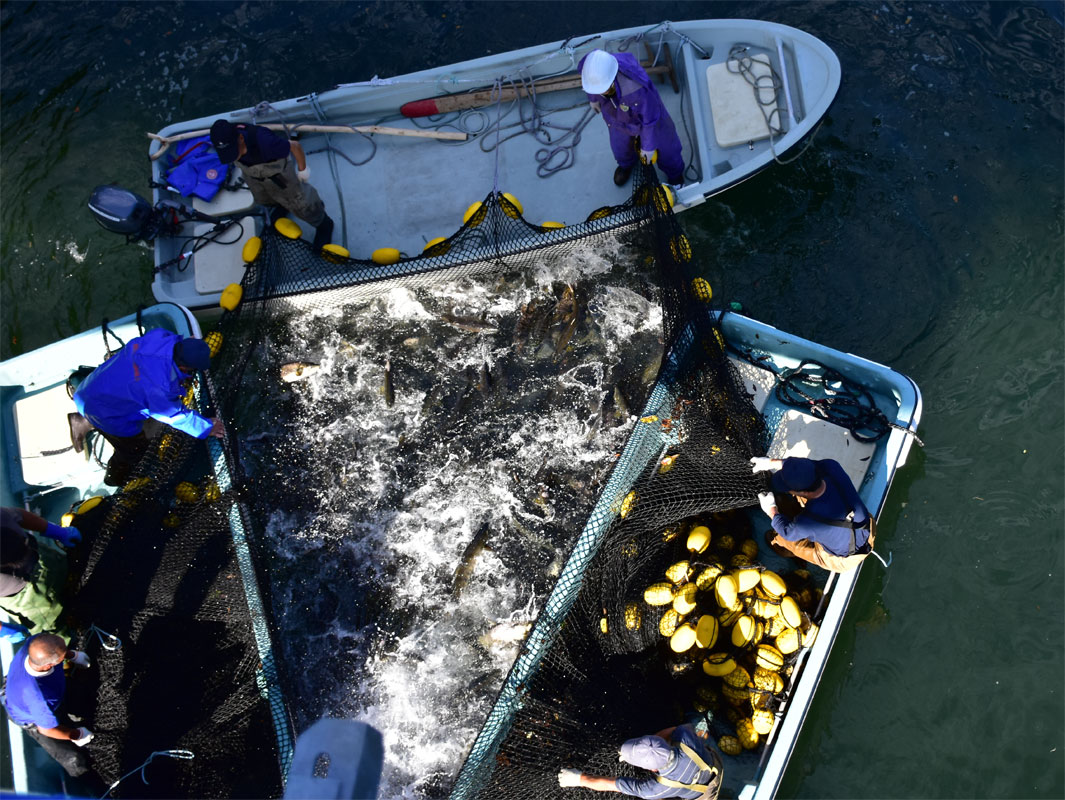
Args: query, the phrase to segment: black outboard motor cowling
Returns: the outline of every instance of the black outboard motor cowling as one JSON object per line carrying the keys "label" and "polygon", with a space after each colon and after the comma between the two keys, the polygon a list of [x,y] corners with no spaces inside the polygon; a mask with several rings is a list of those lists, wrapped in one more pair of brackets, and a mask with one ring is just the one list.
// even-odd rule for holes
{"label": "black outboard motor cowling", "polygon": [[114,184],[97,186],[89,199],[88,206],[99,224],[108,231],[125,235],[128,242],[151,241],[160,235],[174,235],[181,223],[173,208],[154,208],[140,195]]}

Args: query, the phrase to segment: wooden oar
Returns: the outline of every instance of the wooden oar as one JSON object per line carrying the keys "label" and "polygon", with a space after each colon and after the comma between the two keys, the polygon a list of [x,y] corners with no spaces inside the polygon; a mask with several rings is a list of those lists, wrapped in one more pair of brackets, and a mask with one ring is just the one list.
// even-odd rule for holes
{"label": "wooden oar", "polygon": [[[569,73],[553,77],[533,81],[531,89],[523,84],[502,87],[501,89],[487,89],[423,99],[409,102],[400,107],[400,113],[409,118],[421,117],[474,108],[498,102],[507,102],[519,97],[524,97],[533,92],[539,94],[581,87],[581,76],[577,73]],[[651,60],[640,64],[649,75],[667,75],[675,91],[679,90],[671,56],[666,45],[666,64],[653,66]]]}
{"label": "wooden oar", "polygon": [[[375,125],[361,126],[325,125],[296,123],[287,127],[281,124],[268,124],[261,126],[274,130],[292,130],[319,133],[354,133],[395,135],[455,141],[465,141],[468,137],[467,133],[409,129]],[[148,138],[161,142],[163,146],[149,157],[153,160],[159,159],[172,143],[202,136],[209,134],[209,129],[200,129],[166,137],[153,133],[147,133]]]}

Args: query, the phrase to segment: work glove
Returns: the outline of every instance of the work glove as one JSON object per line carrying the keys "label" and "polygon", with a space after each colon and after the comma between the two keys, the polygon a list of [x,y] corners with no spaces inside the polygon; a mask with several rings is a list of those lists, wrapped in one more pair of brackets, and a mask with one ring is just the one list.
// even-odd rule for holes
{"label": "work glove", "polygon": [[594,101],[588,101],[592,111],[596,114],[601,114],[601,105],[599,101]]}
{"label": "work glove", "polygon": [[658,154],[657,149],[653,150],[646,150],[640,149],[639,156],[642,164],[653,164],[657,162]]}
{"label": "work glove", "polygon": [[780,467],[771,458],[759,456],[750,458],[750,463],[752,467],[752,473],[767,472],[777,471]]}
{"label": "work glove", "polygon": [[76,527],[62,527],[54,523],[49,522],[44,533],[45,538],[50,538],[57,541],[65,547],[70,547],[78,543],[82,540],[82,536]]}
{"label": "work glove", "polygon": [[89,743],[94,738],[94,734],[86,727],[79,727],[77,730],[78,738],[72,739],[73,744],[79,747],[83,747]]}
{"label": "work glove", "polygon": [[568,768],[563,768],[558,775],[558,779],[560,787],[567,788],[579,787],[582,774],[579,770]]}
{"label": "work glove", "polygon": [[91,664],[89,657],[84,651],[74,651],[74,656],[65,660],[69,661],[72,664],[82,668],[89,668]]}
{"label": "work glove", "polygon": [[30,634],[29,630],[20,624],[12,622],[2,622],[0,625],[0,639],[7,641],[13,644],[19,643],[26,639]]}
{"label": "work glove", "polygon": [[763,492],[758,494],[758,498],[760,506],[764,513],[771,517],[774,516],[773,510],[776,506],[774,495],[770,492]]}
{"label": "work glove", "polygon": [[305,183],[309,181],[310,175],[310,169],[309,165],[302,169],[297,171],[297,175],[298,179],[301,183]]}

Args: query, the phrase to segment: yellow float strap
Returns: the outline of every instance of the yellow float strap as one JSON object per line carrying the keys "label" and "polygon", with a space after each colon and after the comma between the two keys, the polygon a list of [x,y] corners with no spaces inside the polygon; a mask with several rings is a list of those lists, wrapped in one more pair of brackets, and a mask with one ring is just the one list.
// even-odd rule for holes
{"label": "yellow float strap", "polygon": [[[703,758],[697,754],[695,750],[685,743],[679,742],[679,746],[683,753],[690,759],[703,771],[709,771],[711,781],[717,776],[717,768],[707,764]],[[709,789],[709,784],[689,784],[683,783],[659,776],[655,779],[661,784],[671,788],[684,789],[697,792],[704,793]]]}

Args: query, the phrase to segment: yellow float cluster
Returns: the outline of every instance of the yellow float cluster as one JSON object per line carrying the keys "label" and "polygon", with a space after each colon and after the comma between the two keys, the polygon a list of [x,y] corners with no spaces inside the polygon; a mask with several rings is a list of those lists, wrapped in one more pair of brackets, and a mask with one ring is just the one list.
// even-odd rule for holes
{"label": "yellow float cluster", "polygon": [[[724,524],[717,533],[714,522],[690,525],[685,536],[688,557],[673,563],[665,570],[663,578],[649,585],[643,593],[643,606],[630,602],[625,611],[626,628],[637,630],[647,616],[659,618],[658,633],[668,641],[678,671],[695,664],[706,677],[697,685],[694,706],[700,713],[712,710],[734,724],[735,735],[722,736],[718,743],[722,752],[733,755],[756,748],[775,726],[774,712],[787,687],[795,654],[814,643],[818,628],[809,618],[821,592],[812,586],[809,571],[799,569],[782,576],[755,563],[759,552],[756,541],[729,531]],[[670,529],[675,537],[684,529]]]}

